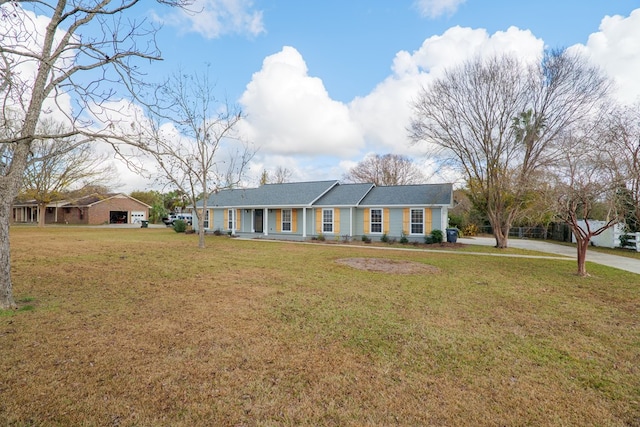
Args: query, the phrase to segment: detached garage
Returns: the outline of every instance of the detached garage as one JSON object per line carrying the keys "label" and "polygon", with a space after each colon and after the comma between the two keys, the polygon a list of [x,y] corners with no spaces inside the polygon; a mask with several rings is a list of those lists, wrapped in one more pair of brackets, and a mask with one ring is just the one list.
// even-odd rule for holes
{"label": "detached garage", "polygon": [[73,224],[81,224],[96,225],[108,223],[111,224],[126,224],[148,219],[148,214],[150,207],[144,203],[122,193],[117,194],[93,195],[78,200],[62,207],[63,212],[62,217],[58,216],[58,222]]}
{"label": "detached garage", "polygon": [[[47,205],[45,209],[45,223],[98,225],[105,224],[125,224],[137,222],[148,219],[150,206],[123,193],[111,193],[107,194],[95,194],[71,201],[68,200]],[[37,204],[29,202],[14,206],[13,218],[14,222],[37,222],[40,214]],[[31,215],[22,214],[25,209],[30,209]]]}

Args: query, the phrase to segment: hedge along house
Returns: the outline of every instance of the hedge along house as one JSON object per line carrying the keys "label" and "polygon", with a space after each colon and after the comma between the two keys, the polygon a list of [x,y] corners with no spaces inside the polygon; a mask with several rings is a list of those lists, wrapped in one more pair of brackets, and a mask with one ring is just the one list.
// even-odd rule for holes
{"label": "hedge along house", "polygon": [[[304,240],[322,235],[326,238],[357,238],[364,235],[374,238],[385,234],[390,238],[399,238],[404,235],[411,241],[422,241],[435,229],[444,230],[448,224],[448,210],[453,204],[453,184],[433,184],[379,187],[372,184],[341,184],[337,181],[308,182],[275,184],[266,184],[257,188],[223,190],[211,195],[207,203],[203,226],[206,231],[218,231],[244,237],[265,237],[298,240]],[[196,220],[193,228],[200,228]],[[197,207],[202,208],[202,202]]]}
{"label": "hedge along house", "polygon": [[45,214],[45,224],[76,224],[89,225],[133,223],[148,219],[150,206],[140,201],[122,193],[111,193],[107,194],[95,194],[72,201],[60,201],[48,204],[42,213],[35,201],[13,204],[12,222],[19,223],[37,223],[40,213]]}

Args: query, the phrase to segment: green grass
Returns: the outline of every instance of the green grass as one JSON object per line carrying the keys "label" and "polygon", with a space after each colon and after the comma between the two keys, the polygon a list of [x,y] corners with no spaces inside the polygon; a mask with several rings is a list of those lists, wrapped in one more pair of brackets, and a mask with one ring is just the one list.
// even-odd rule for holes
{"label": "green grass", "polygon": [[[590,278],[575,276],[575,261],[496,257],[466,254],[467,247],[447,252],[394,250],[382,251],[361,245],[307,244],[250,241],[208,236],[206,250],[197,250],[197,237],[162,229],[24,228],[11,229],[14,288],[20,306],[33,308],[0,317],[0,419],[4,425],[237,425],[260,426],[291,425],[359,426],[364,425],[541,425],[630,426],[640,424],[640,286],[637,275],[589,263]],[[359,270],[334,262],[343,258],[386,258],[436,266],[438,273],[392,274]]]}

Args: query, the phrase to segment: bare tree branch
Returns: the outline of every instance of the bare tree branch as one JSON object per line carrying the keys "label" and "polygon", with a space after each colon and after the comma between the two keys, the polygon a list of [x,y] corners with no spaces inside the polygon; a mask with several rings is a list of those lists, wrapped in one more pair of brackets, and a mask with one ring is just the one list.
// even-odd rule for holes
{"label": "bare tree branch", "polygon": [[[15,307],[12,294],[9,247],[9,225],[12,203],[22,185],[34,141],[59,141],[78,135],[99,139],[114,136],[110,127],[96,130],[90,116],[96,106],[103,106],[114,99],[117,88],[126,90],[120,96],[136,96],[136,89],[145,83],[138,65],[138,60],[157,60],[161,57],[154,38],[157,29],[151,23],[122,20],[123,12],[141,6],[141,0],[101,0],[93,3],[80,0],[21,1],[0,0],[0,130],[0,279],[0,309]],[[50,134],[38,132],[43,119],[50,114],[63,118],[66,126]],[[161,3],[173,6],[187,6],[193,3],[189,0],[160,0]],[[38,15],[45,15],[49,23],[42,29]]]}

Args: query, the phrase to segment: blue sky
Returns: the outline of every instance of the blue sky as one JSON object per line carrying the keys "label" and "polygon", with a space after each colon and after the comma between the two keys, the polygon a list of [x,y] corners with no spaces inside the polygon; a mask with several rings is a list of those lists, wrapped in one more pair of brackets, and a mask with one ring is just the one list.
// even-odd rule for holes
{"label": "blue sky", "polygon": [[[616,84],[615,96],[622,102],[631,103],[640,98],[640,0],[540,0],[533,2],[505,0],[196,0],[191,14],[162,7],[151,1],[141,2],[128,18],[145,18],[163,25],[157,40],[165,61],[148,65],[145,70],[152,81],[161,81],[180,69],[190,72],[204,72],[208,64],[217,97],[237,104],[247,116],[238,129],[258,150],[251,163],[245,185],[256,186],[263,170],[285,167],[292,172],[291,181],[338,179],[367,155],[392,153],[410,156],[425,172],[430,182],[454,181],[457,177],[451,170],[434,176],[434,162],[425,153],[423,148],[410,145],[406,130],[411,118],[411,103],[422,87],[441,75],[445,69],[473,57],[505,52],[531,59],[539,57],[545,47],[570,48],[586,55],[606,72]],[[152,183],[118,165],[122,192],[154,188]]]}
{"label": "blue sky", "polygon": [[248,28],[234,28],[216,36],[186,31],[166,23],[161,33],[160,45],[165,61],[162,70],[172,70],[180,65],[195,69],[204,68],[204,63],[210,63],[212,72],[218,82],[218,88],[234,98],[239,98],[254,72],[259,70],[265,57],[281,50],[283,46],[291,46],[299,51],[308,66],[310,75],[321,78],[330,96],[336,100],[347,102],[358,96],[365,96],[380,82],[389,75],[393,58],[399,50],[413,51],[419,48],[424,40],[435,35],[441,35],[449,28],[455,26],[486,29],[489,34],[506,30],[511,26],[530,31],[550,47],[566,47],[579,43],[586,43],[589,35],[597,31],[602,19],[607,15],[628,16],[632,10],[640,7],[640,1],[618,0],[593,0],[579,1],[565,0],[526,2],[507,0],[466,0],[455,9],[436,17],[423,16],[412,0],[326,0],[317,2],[289,0],[285,1],[256,0],[244,3],[247,13],[261,13],[263,31],[256,34]]}

